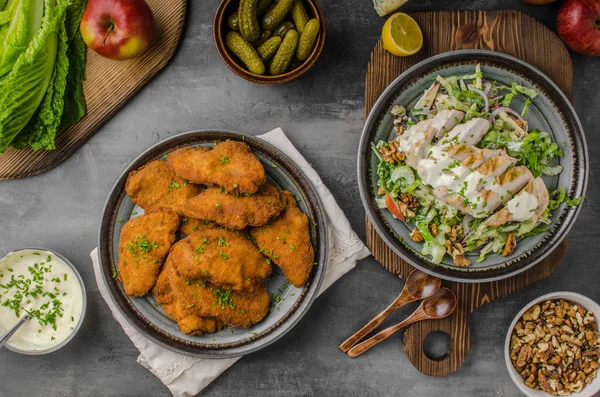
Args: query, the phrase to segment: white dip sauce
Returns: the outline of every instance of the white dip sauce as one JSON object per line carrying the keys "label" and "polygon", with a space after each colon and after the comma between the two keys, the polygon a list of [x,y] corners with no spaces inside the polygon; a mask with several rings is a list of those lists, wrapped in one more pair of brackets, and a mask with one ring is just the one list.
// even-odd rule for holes
{"label": "white dip sauce", "polygon": [[32,317],[6,342],[9,346],[21,351],[45,351],[63,342],[75,329],[82,314],[83,297],[82,290],[76,275],[66,263],[50,252],[38,250],[24,250],[10,253],[0,260],[0,333],[5,333],[28,311]]}
{"label": "white dip sauce", "polygon": [[529,219],[532,217],[535,210],[537,208],[538,202],[537,198],[533,195],[523,190],[519,195],[516,196],[507,203],[508,209],[512,215],[514,221],[524,221]]}

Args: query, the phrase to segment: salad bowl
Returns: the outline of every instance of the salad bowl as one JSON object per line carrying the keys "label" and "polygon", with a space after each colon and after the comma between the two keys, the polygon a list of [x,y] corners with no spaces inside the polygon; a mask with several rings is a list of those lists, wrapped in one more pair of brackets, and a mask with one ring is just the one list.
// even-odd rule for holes
{"label": "salad bowl", "polygon": [[485,80],[499,86],[512,87],[516,84],[524,90],[536,92],[530,100],[523,95],[515,95],[510,106],[519,112],[527,106],[525,119],[529,126],[529,130],[538,129],[549,133],[550,139],[557,144],[563,155],[553,159],[549,166],[563,171],[552,175],[542,175],[544,183],[550,193],[564,187],[565,197],[577,198],[585,196],[588,174],[588,155],[584,134],[578,118],[568,99],[550,79],[534,67],[514,57],[492,51],[478,50],[462,50],[444,53],[430,58],[411,67],[390,84],[377,100],[366,121],[359,146],[358,161],[358,175],[361,198],[369,219],[380,236],[393,251],[412,266],[447,280],[462,282],[484,282],[507,278],[524,271],[538,263],[551,253],[565,237],[574,223],[580,206],[569,206],[563,203],[553,210],[543,226],[543,232],[517,239],[517,244],[513,252],[505,256],[491,252],[485,256],[477,249],[464,253],[471,265],[459,267],[448,254],[434,261],[430,255],[424,255],[423,243],[411,240],[414,223],[399,220],[386,209],[378,185],[380,178],[378,171],[381,156],[373,148],[380,142],[394,139],[395,116],[390,112],[394,106],[402,105],[407,109],[413,109],[425,92],[440,75],[443,80],[457,76],[472,75],[479,63]]}

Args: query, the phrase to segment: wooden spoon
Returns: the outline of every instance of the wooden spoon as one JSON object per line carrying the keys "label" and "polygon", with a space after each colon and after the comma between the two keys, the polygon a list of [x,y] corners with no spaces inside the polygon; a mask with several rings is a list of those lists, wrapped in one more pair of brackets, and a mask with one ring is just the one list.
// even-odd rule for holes
{"label": "wooden spoon", "polygon": [[391,305],[375,317],[367,324],[339,346],[340,350],[346,352],[383,322],[393,311],[406,304],[415,301],[431,296],[441,287],[441,280],[438,278],[416,269],[411,272],[406,281],[403,289],[400,294]]}
{"label": "wooden spoon", "polygon": [[369,339],[357,345],[348,351],[348,355],[353,358],[358,356],[380,342],[386,339],[401,329],[413,323],[424,320],[431,319],[440,319],[448,316],[455,310],[457,302],[456,295],[450,290],[446,288],[441,288],[433,295],[425,299],[413,314],[403,321],[397,324],[383,330]]}

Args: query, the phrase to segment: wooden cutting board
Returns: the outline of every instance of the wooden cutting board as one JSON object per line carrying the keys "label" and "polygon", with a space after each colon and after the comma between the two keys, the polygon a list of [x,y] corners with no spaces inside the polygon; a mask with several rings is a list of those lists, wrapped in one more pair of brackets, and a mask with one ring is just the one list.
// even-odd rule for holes
{"label": "wooden cutting board", "polygon": [[[365,116],[369,113],[376,100],[386,87],[405,70],[418,62],[438,53],[461,49],[487,49],[506,53],[520,58],[538,68],[552,79],[572,101],[573,81],[572,62],[566,47],[554,33],[528,15],[512,10],[497,11],[428,11],[411,13],[423,31],[424,39],[423,49],[417,54],[409,57],[396,57],[386,52],[380,40],[371,55],[366,77],[365,92]],[[403,338],[403,346],[408,358],[419,371],[432,376],[443,376],[455,372],[465,360],[470,346],[470,330],[466,317],[477,308],[489,302],[503,297],[549,276],[566,254],[566,239],[542,262],[525,272],[511,278],[490,283],[472,284],[449,282],[443,284],[455,292],[458,298],[457,311],[444,320],[420,322],[409,327]],[[388,270],[404,280],[413,268],[397,256],[384,242],[367,219],[366,226],[367,243],[375,258]],[[450,337],[449,351],[440,358],[430,359],[423,353],[423,341],[431,331],[443,331]]]}
{"label": "wooden cutting board", "polygon": [[186,9],[186,0],[147,0],[152,10],[156,25],[153,39],[148,49],[139,57],[126,61],[116,61],[103,58],[91,50],[87,51],[86,73],[88,77],[84,83],[84,91],[87,103],[87,115],[77,124],[67,129],[57,132],[56,149],[52,151],[34,151],[30,149],[18,150],[10,148],[0,155],[0,180],[15,179],[42,173],[58,165],[72,154],[163,68],[172,57],[179,43],[184,24]]}

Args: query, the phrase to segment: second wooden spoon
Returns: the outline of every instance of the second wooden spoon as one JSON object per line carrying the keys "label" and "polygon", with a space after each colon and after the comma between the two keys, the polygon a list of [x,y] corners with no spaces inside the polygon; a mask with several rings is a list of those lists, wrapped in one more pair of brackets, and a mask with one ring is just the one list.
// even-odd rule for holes
{"label": "second wooden spoon", "polygon": [[339,346],[340,350],[346,353],[350,349],[363,338],[377,327],[394,311],[400,307],[408,303],[429,297],[435,293],[441,286],[441,279],[430,275],[419,270],[415,269],[410,273],[400,294],[390,306],[389,306],[358,331]]}
{"label": "second wooden spoon", "polygon": [[348,351],[348,355],[353,358],[365,352],[380,342],[386,339],[401,329],[416,322],[429,319],[440,319],[449,316],[455,310],[457,302],[456,295],[450,290],[446,288],[440,288],[434,295],[424,299],[419,307],[413,314],[403,321],[393,326],[387,328],[383,330],[369,339],[357,345]]}

